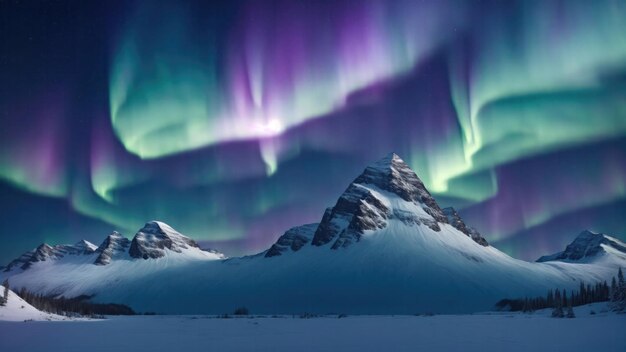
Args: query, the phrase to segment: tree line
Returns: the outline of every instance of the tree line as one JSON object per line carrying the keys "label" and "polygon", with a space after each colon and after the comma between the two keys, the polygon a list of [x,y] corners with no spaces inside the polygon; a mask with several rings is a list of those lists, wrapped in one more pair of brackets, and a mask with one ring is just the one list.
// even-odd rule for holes
{"label": "tree line", "polygon": [[[599,302],[610,302],[611,309],[615,311],[622,312],[626,311],[626,284],[623,273],[621,268],[618,269],[617,278],[613,276],[610,287],[606,281],[597,283],[594,285],[580,283],[578,290],[571,290],[570,294],[564,289],[549,290],[545,297],[529,297],[514,299],[504,299],[496,303],[496,308],[499,310],[530,312],[541,309],[554,308],[553,316],[560,317],[573,314],[571,307],[579,306]],[[562,310],[567,309],[567,313]]]}
{"label": "tree line", "polygon": [[83,295],[72,298],[56,298],[39,294],[33,293],[22,287],[17,294],[27,302],[36,308],[43,311],[59,315],[74,316],[78,315],[83,316],[112,315],[134,315],[135,313],[131,308],[125,305],[109,303],[103,304],[89,302],[90,296]]}
{"label": "tree line", "polygon": [[[88,300],[92,297],[84,295],[72,298],[65,298],[63,297],[57,298],[31,292],[23,287],[15,293],[25,301],[39,310],[54,314],[68,316],[87,316],[116,315],[134,315],[135,313],[131,308],[125,305],[109,303],[105,304],[93,303]],[[0,304],[5,306],[8,300],[9,283],[6,279],[3,284],[4,288],[4,294],[0,299]]]}

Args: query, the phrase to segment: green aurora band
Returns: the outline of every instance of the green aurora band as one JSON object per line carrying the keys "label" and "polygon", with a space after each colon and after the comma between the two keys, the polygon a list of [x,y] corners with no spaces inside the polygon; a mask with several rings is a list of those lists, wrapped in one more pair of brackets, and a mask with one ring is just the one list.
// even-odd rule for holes
{"label": "green aurora band", "polygon": [[[275,7],[249,2],[224,15],[194,10],[190,5],[140,2],[130,14],[113,48],[108,81],[108,114],[94,114],[87,151],[78,157],[64,141],[72,136],[63,128],[73,102],[64,96],[51,98],[46,92],[40,100],[12,105],[9,114],[34,121],[32,130],[16,135],[5,129],[0,134],[11,153],[0,153],[0,179],[28,192],[67,199],[77,213],[104,221],[129,234],[146,221],[159,217],[202,241],[244,241],[240,252],[260,249],[288,227],[302,221],[315,221],[366,163],[393,150],[402,155],[437,198],[465,209],[490,240],[499,241],[563,215],[626,199],[626,168],[623,151],[626,123],[626,1],[526,1],[490,4],[489,9],[463,1],[365,1],[312,4],[290,1]],[[582,156],[557,175],[546,176],[544,182],[526,174],[503,179],[501,168],[608,141],[619,141],[606,152]],[[477,209],[491,209],[514,197],[509,189],[529,178],[530,200],[518,207],[519,216],[514,221],[493,210],[481,224]],[[438,61],[445,69],[425,73],[433,78],[416,89],[405,89],[407,99],[392,97],[395,87],[422,74],[428,62]],[[561,184],[580,189],[573,200]],[[348,124],[367,109],[365,122]],[[524,254],[513,247],[508,252]],[[311,199],[310,188],[318,193]]]}

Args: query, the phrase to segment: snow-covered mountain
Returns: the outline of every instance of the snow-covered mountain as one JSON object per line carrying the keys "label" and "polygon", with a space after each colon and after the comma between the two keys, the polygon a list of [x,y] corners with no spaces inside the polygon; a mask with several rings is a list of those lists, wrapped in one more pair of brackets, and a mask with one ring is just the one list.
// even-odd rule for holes
{"label": "snow-covered mountain", "polygon": [[96,250],[96,253],[98,253],[98,256],[94,262],[94,264],[99,265],[105,265],[110,264],[111,260],[117,257],[125,255],[127,249],[130,245],[130,241],[119,233],[115,231],[110,235],[108,236]]}
{"label": "snow-covered mountain", "polygon": [[622,261],[626,261],[626,244],[615,238],[601,233],[596,233],[586,230],[580,233],[573,242],[566,247],[564,251],[542,257],[537,260],[539,262],[560,261],[574,263],[591,263],[606,260],[614,261],[618,262]]}
{"label": "snow-covered mountain", "polygon": [[94,301],[127,304],[137,311],[150,311],[164,313],[225,313],[243,305],[256,313],[329,313],[410,314],[424,312],[458,313],[488,310],[501,298],[544,295],[548,289],[577,287],[580,281],[591,283],[611,278],[626,259],[610,254],[610,259],[574,263],[557,260],[535,263],[516,260],[492,247],[477,231],[466,225],[454,208],[441,209],[419,178],[397,155],[391,154],[366,168],[348,187],[333,207],[325,211],[319,224],[309,224],[288,229],[268,250],[252,256],[224,259],[222,254],[200,250],[194,241],[161,222],[149,222],[130,241],[118,234],[110,235],[93,253],[55,255],[33,262],[27,267],[13,265],[0,275],[0,280],[8,276],[12,287],[24,287],[42,293],[68,296],[93,295]]}
{"label": "snow-covered mountain", "polygon": [[51,246],[45,243],[32,250],[25,253],[11,262],[5,267],[4,271],[10,271],[16,268],[19,268],[23,270],[28,269],[33,263],[62,258],[67,255],[74,256],[86,255],[93,254],[97,248],[95,245],[85,240],[82,240],[73,245],[59,245]]}
{"label": "snow-covered mountain", "polygon": [[179,260],[213,260],[226,258],[223,254],[213,250],[201,250],[194,240],[181,234],[165,223],[157,221],[152,221],[147,223],[137,232],[132,241],[115,231],[106,237],[99,247],[85,240],[82,240],[73,245],[59,245],[51,246],[45,243],[32,250],[25,253],[7,265],[4,270],[9,276],[26,271],[36,263],[42,263],[37,265],[35,271],[44,267],[76,263],[80,264],[89,263],[100,266],[108,265],[117,260],[129,261],[135,259],[154,259],[169,256],[178,257]]}
{"label": "snow-covered mountain", "polygon": [[153,221],[148,223],[136,234],[131,242],[129,253],[132,258],[154,259],[164,257],[167,251],[179,253],[185,252],[198,254],[202,252],[205,256],[207,252],[203,252],[193,240],[181,234],[165,223]]}

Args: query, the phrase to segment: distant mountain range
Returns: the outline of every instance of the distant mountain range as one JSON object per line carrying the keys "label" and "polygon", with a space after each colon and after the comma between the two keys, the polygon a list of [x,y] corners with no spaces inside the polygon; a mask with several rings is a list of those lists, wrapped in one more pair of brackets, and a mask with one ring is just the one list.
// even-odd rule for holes
{"label": "distant mountain range", "polygon": [[95,302],[125,304],[140,312],[192,314],[230,312],[237,307],[245,306],[254,313],[332,313],[365,314],[462,313],[490,310],[501,298],[544,295],[548,289],[578,287],[580,281],[591,283],[610,279],[620,266],[626,268],[626,244],[610,236],[584,231],[562,252],[540,258],[536,264],[512,258],[491,246],[479,232],[467,225],[453,208],[441,209],[414,171],[395,154],[390,154],[366,168],[348,187],[334,206],[326,209],[319,223],[303,225],[288,230],[267,250],[252,256],[228,258],[216,251],[200,249],[194,240],[181,234],[166,224],[158,221],[150,221],[130,240],[114,231],[98,247],[84,240],[72,245],[42,245],[24,254],[1,269],[0,280],[9,279],[11,286],[44,294],[69,297],[89,294]]}

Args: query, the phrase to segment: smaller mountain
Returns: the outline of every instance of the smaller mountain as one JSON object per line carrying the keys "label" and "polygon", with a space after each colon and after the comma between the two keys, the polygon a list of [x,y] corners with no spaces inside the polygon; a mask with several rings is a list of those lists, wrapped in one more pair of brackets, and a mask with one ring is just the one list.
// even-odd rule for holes
{"label": "smaller mountain", "polygon": [[7,272],[17,268],[24,270],[28,269],[33,263],[46,261],[52,259],[59,259],[64,257],[67,255],[86,255],[93,254],[97,248],[95,245],[85,240],[82,240],[72,245],[66,245],[68,244],[51,246],[45,243],[40,245],[31,251],[25,253],[8,264],[3,270]]}
{"label": "smaller mountain", "polygon": [[16,268],[21,268],[19,269],[25,270],[29,267],[35,262],[44,261],[52,257],[57,257],[58,253],[54,251],[53,247],[45,243],[43,243],[36,248],[23,254],[6,265],[4,271],[8,272]]}
{"label": "smaller mountain", "polygon": [[448,207],[443,209],[443,213],[447,216],[448,222],[458,230],[465,234],[471,238],[477,243],[483,246],[489,246],[487,240],[474,228],[466,225],[456,210],[452,207]]}
{"label": "smaller mountain", "polygon": [[130,245],[130,240],[123,236],[119,232],[115,231],[111,234],[110,234],[96,250],[99,255],[94,262],[95,265],[105,265],[109,264],[114,257],[125,253]]}
{"label": "smaller mountain", "polygon": [[580,233],[571,244],[568,245],[564,251],[539,258],[537,262],[559,261],[570,262],[585,262],[593,260],[608,254],[616,255],[626,260],[626,244],[610,236],[600,233],[596,233],[586,230]]}
{"label": "smaller mountain", "polygon": [[313,223],[294,227],[285,232],[265,253],[265,257],[269,258],[270,257],[279,256],[288,251],[296,252],[306,245],[310,243],[317,228],[320,223]]}
{"label": "smaller mountain", "polygon": [[201,260],[225,259],[224,254],[212,249],[200,249],[195,241],[181,234],[165,223],[157,221],[152,221],[145,224],[143,228],[138,231],[132,241],[115,231],[106,237],[99,247],[85,240],[82,240],[72,245],[63,244],[51,246],[45,243],[13,260],[6,266],[0,268],[4,272],[11,272],[17,269],[24,271],[30,268],[36,263],[50,261],[60,261],[64,263],[91,263],[98,266],[107,266],[117,259],[156,259],[166,256],[168,251],[181,254],[180,259]]}
{"label": "smaller mountain", "polygon": [[55,246],[65,255],[69,254],[70,255],[88,255],[94,253],[98,247],[92,243],[84,239],[79,241],[73,245],[63,245]]}
{"label": "smaller mountain", "polygon": [[143,228],[139,230],[133,239],[130,246],[129,253],[132,258],[155,259],[165,256],[165,250],[169,250],[174,252],[181,253],[185,250],[194,249],[201,251],[197,243],[192,239],[181,234],[165,223],[157,221],[152,221],[145,224]]}

